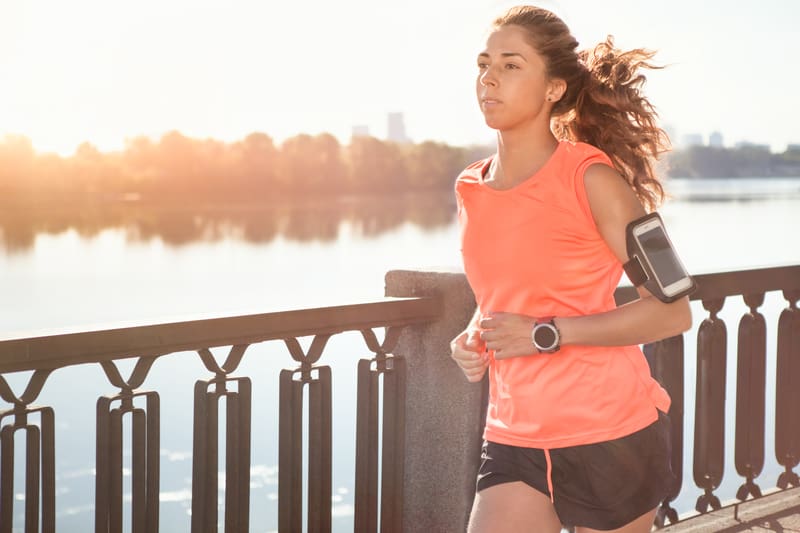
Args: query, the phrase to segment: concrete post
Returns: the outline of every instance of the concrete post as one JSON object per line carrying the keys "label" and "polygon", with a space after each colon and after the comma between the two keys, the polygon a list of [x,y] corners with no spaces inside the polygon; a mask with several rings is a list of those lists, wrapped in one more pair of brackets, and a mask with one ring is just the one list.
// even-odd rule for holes
{"label": "concrete post", "polygon": [[406,356],[408,367],[407,386],[403,524],[406,532],[456,533],[465,531],[474,493],[477,469],[479,464],[488,383],[486,378],[480,383],[469,383],[450,357],[449,341],[463,330],[475,310],[474,297],[463,274],[454,272],[408,271],[397,270],[386,273],[386,296],[400,297],[437,295],[443,299],[444,315],[437,322],[405,328],[394,353]]}

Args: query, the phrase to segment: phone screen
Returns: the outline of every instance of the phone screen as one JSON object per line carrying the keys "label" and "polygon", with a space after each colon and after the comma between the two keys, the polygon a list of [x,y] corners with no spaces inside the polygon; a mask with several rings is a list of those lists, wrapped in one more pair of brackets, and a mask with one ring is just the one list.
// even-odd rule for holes
{"label": "phone screen", "polygon": [[687,277],[687,275],[675,254],[662,227],[658,226],[643,233],[638,236],[639,241],[654,270],[660,281],[662,286],[666,287],[682,279]]}

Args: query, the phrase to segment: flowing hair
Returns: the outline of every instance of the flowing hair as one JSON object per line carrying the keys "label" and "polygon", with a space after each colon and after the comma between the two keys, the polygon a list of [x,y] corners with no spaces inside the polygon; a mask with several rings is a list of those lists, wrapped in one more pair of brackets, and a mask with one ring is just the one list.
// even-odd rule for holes
{"label": "flowing hair", "polygon": [[655,162],[670,148],[668,136],[657,124],[657,112],[641,91],[646,79],[639,69],[661,69],[649,62],[655,55],[654,51],[639,49],[623,51],[615,47],[612,35],[592,49],[577,51],[578,43],[564,22],[550,11],[532,6],[518,6],[512,8],[494,21],[493,27],[517,26],[525,30],[528,43],[544,58],[549,79],[563,79],[567,85],[565,93],[552,109],[551,127],[556,138],[588,143],[605,152],[611,159],[617,171],[624,177],[639,199],[649,211],[656,209],[663,200],[664,191],[655,170]]}

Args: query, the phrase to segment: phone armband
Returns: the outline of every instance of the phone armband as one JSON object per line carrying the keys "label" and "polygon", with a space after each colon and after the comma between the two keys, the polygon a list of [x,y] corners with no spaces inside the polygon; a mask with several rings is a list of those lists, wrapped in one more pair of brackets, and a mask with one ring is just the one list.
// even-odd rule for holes
{"label": "phone armband", "polygon": [[667,234],[666,229],[660,216],[656,211],[631,222],[626,226],[626,246],[629,259],[623,266],[627,276],[634,286],[643,286],[652,294],[663,302],[668,303],[674,301],[695,291],[697,287],[696,282],[683,266]]}

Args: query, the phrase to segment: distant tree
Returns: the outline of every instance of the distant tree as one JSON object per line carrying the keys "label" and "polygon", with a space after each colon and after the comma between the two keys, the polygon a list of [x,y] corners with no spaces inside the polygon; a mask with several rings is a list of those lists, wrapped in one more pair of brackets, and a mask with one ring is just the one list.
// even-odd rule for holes
{"label": "distant tree", "polygon": [[252,199],[269,198],[275,183],[275,177],[278,171],[278,151],[273,142],[272,138],[264,133],[255,132],[248,135],[243,141],[235,143],[230,147],[232,169],[231,170],[231,177],[239,195],[248,196]]}
{"label": "distant tree", "polygon": [[694,172],[693,174],[708,177],[720,177],[736,175],[738,165],[731,151],[718,147],[692,146],[688,151],[689,163]]}
{"label": "distant tree", "polygon": [[191,179],[195,193],[209,200],[230,196],[232,191],[237,185],[231,179],[232,166],[229,157],[229,146],[218,140],[209,138],[202,140],[194,140],[195,171]]}
{"label": "distant tree", "polygon": [[[74,155],[69,161],[71,188],[74,192],[88,194],[112,193],[117,196],[125,191],[126,187],[122,179],[121,161],[119,157],[112,154],[105,154],[101,152],[94,146],[87,141],[78,146]],[[57,176],[51,181],[56,182]]]}
{"label": "distant tree", "polygon": [[352,187],[349,174],[344,160],[342,147],[337,139],[329,133],[323,133],[314,137],[314,144],[312,153],[313,163],[316,168],[315,183],[311,184],[312,190],[321,193],[345,193],[350,191]]}
{"label": "distant tree", "polygon": [[[758,177],[774,175],[781,175],[775,157],[767,149],[757,146],[744,146],[732,149],[704,146],[693,146],[686,149],[671,152],[667,159],[669,175],[677,177]],[[786,171],[786,167],[781,167],[780,171]]]}
{"label": "distant tree", "polygon": [[70,180],[69,161],[56,154],[48,153],[36,155],[34,175],[37,181],[35,196],[36,202],[48,202],[52,197],[61,202],[67,202],[82,193]]}
{"label": "distant tree", "polygon": [[800,146],[796,145],[790,145],[780,156],[783,162],[796,162],[800,163]]}
{"label": "distant tree", "polygon": [[36,171],[36,156],[31,141],[26,137],[18,135],[10,135],[4,137],[0,143],[0,193],[4,199],[12,197],[30,199],[35,193],[38,188]]}
{"label": "distant tree", "polygon": [[465,149],[455,148],[445,144],[431,141],[426,141],[422,143],[409,145],[407,156],[409,183],[409,189],[443,189],[452,186],[458,174],[465,166]]}
{"label": "distant tree", "polygon": [[771,156],[770,166],[774,176],[800,176],[800,147],[790,146],[786,151],[781,154],[775,154]]}
{"label": "distant tree", "polygon": [[488,157],[496,152],[496,147],[493,145],[471,145],[463,148],[464,158],[464,166]]}
{"label": "distant tree", "polygon": [[347,170],[344,163],[341,146],[335,137],[327,133],[311,136],[304,133],[285,140],[281,147],[278,159],[279,174],[277,180],[282,185],[284,189],[298,196],[314,196],[336,192],[344,192],[349,188]]}
{"label": "distant tree", "polygon": [[347,152],[347,159],[350,167],[354,190],[360,192],[387,192],[404,191],[408,189],[408,172],[404,158],[399,146],[395,143],[382,141],[376,138],[368,136],[359,136],[353,138]]}
{"label": "distant tree", "polygon": [[189,195],[196,189],[199,181],[200,160],[199,160],[195,142],[177,131],[170,131],[161,137],[157,145],[154,155],[154,161],[158,182],[157,189],[172,196],[180,194]]}
{"label": "distant tree", "polygon": [[313,136],[306,134],[299,134],[284,141],[281,147],[278,159],[278,173],[275,181],[278,191],[285,191],[294,194],[308,194],[317,180],[315,174],[317,170],[316,165],[312,158],[314,143]]}
{"label": "distant tree", "polygon": [[737,173],[730,175],[743,177],[766,176],[771,175],[770,164],[770,159],[771,155],[768,149],[751,146],[744,146],[736,149],[732,152]]}
{"label": "distant tree", "polygon": [[125,148],[122,154],[122,165],[129,178],[131,183],[137,184],[136,189],[140,189],[142,185],[159,177],[160,171],[157,167],[157,161],[158,147],[149,137],[139,136],[130,139],[126,139]]}

